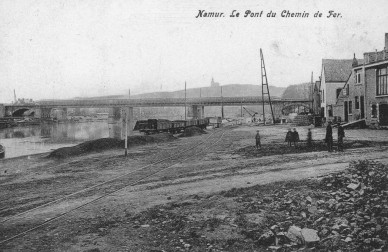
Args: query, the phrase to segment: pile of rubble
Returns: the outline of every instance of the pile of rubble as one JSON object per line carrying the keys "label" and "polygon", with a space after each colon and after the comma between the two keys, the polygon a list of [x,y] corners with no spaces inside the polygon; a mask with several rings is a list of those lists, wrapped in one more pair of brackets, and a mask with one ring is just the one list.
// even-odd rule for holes
{"label": "pile of rubble", "polygon": [[[48,155],[49,158],[54,158],[61,159],[88,153],[93,152],[119,148],[124,148],[125,144],[125,140],[121,140],[110,138],[103,138],[95,140],[87,141],[77,145],[69,147],[65,147],[55,150]],[[155,143],[172,141],[176,139],[172,134],[166,133],[162,133],[160,134],[140,136],[128,136],[128,147],[143,145],[150,143]]]}
{"label": "pile of rubble", "polygon": [[350,168],[343,172],[320,178],[320,183],[316,191],[311,191],[311,195],[307,196],[295,189],[279,190],[276,194],[276,200],[268,205],[269,209],[281,213],[282,217],[270,222],[272,226],[261,233],[258,239],[259,245],[265,245],[274,251],[292,251],[299,249],[334,251],[340,250],[351,251],[388,251],[388,168],[379,163],[367,161],[360,161],[350,165]]}

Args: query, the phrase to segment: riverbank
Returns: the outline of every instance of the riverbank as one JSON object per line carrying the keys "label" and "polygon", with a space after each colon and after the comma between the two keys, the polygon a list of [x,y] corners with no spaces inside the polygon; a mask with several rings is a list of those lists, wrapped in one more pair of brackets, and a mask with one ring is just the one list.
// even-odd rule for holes
{"label": "riverbank", "polygon": [[111,126],[106,122],[90,122],[88,123],[54,123],[26,126],[21,126],[10,128],[0,130],[0,142],[6,149],[5,159],[21,156],[37,154],[38,153],[45,153],[63,147],[67,147],[79,144],[86,141],[102,138],[108,138],[112,132],[110,130]]}
{"label": "riverbank", "polygon": [[[80,155],[84,154],[88,154],[94,152],[99,152],[107,150],[118,149],[125,149],[125,140],[120,140],[112,138],[102,138],[98,139],[89,141],[73,146],[69,147],[65,147],[55,150],[48,155],[48,158],[54,158],[61,159]],[[164,133],[164,134],[137,136],[129,136],[127,139],[127,147],[129,148],[133,147],[152,143],[156,143],[172,141],[177,140],[172,134]]]}
{"label": "riverbank", "polygon": [[[351,142],[356,140],[372,141],[376,144],[349,148],[342,152],[313,151],[303,152],[286,147],[287,153],[277,152],[263,153],[272,146],[288,146],[283,140],[288,126],[268,126],[256,127],[240,126],[228,130],[217,143],[200,155],[194,155],[164,171],[143,180],[139,184],[132,186],[74,212],[65,218],[60,219],[24,236],[1,245],[4,251],[30,251],[34,250],[45,251],[182,251],[189,247],[191,251],[201,251],[208,249],[228,251],[252,251],[252,247],[243,246],[240,244],[248,244],[259,250],[256,239],[249,238],[250,233],[242,232],[239,221],[260,222],[262,212],[253,207],[249,212],[241,212],[246,206],[245,196],[237,194],[229,198],[224,194],[229,191],[236,192],[236,188],[259,191],[265,187],[249,188],[253,186],[267,186],[268,196],[279,186],[288,190],[297,190],[298,186],[308,185],[302,180],[342,171],[353,161],[361,159],[377,160],[383,163],[388,162],[386,155],[388,147],[381,131],[361,130],[346,130],[346,141]],[[165,142],[153,143],[134,147],[128,150],[128,158],[124,157],[122,149],[105,150],[63,159],[50,159],[37,156],[29,159],[20,159],[7,162],[0,169],[0,199],[4,204],[0,211],[0,218],[4,219],[26,210],[94,185],[105,182],[113,178],[141,168],[171,155],[207,138],[214,131],[210,130],[209,134]],[[0,234],[3,238],[22,231],[26,226],[35,225],[56,214],[60,209],[74,206],[100,195],[105,191],[100,190],[94,195],[80,196],[38,211],[29,213],[25,218],[16,218],[1,225]],[[260,129],[263,149],[252,156],[249,148],[254,146],[254,137],[257,129]],[[324,135],[324,129],[313,129],[313,139],[318,142],[322,142]],[[307,127],[298,128],[301,139],[307,137]],[[260,200],[264,209],[269,209],[270,203]],[[168,228],[168,235],[163,229]],[[246,155],[243,150],[249,150]]]}

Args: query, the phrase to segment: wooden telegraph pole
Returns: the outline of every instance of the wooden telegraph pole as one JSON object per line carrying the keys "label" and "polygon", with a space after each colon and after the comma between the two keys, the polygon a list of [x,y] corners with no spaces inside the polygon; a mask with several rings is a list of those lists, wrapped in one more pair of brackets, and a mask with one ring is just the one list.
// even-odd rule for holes
{"label": "wooden telegraph pole", "polygon": [[185,82],[185,121],[187,119],[186,116],[187,112],[186,114],[186,99],[187,101],[186,92],[186,80]]}
{"label": "wooden telegraph pole", "polygon": [[[129,108],[127,108],[123,111],[125,111],[125,157],[127,157],[128,153],[128,116]],[[130,99],[130,88],[129,91],[129,95],[128,99]]]}
{"label": "wooden telegraph pole", "polygon": [[223,99],[222,86],[221,87],[221,107],[222,105],[221,109],[222,119],[224,119],[224,112]]}
{"label": "wooden telegraph pole", "polygon": [[311,78],[311,94],[310,92],[311,96],[311,103],[312,101],[311,107],[311,111],[314,116],[314,84],[313,77],[313,73],[312,71]]}

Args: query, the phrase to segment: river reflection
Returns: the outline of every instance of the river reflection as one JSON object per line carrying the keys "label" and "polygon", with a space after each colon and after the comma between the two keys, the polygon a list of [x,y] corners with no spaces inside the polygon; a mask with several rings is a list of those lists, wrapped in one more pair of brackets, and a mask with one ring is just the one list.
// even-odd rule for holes
{"label": "river reflection", "polygon": [[5,158],[9,158],[14,157],[39,153],[47,152],[61,147],[70,146],[84,141],[108,137],[112,134],[112,128],[117,128],[116,124],[110,124],[106,121],[96,121],[92,122],[84,122],[48,123],[37,125],[25,126],[3,129],[0,130],[0,142],[6,149]]}

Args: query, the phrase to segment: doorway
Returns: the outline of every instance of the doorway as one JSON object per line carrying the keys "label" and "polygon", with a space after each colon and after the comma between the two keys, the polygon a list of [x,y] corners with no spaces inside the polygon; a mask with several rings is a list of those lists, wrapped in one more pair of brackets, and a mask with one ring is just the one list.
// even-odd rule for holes
{"label": "doorway", "polygon": [[388,104],[381,104],[379,107],[379,121],[381,126],[388,126]]}
{"label": "doorway", "polygon": [[361,106],[360,105],[361,115],[361,119],[364,119],[365,118],[364,103],[364,96],[360,96],[360,100]]}
{"label": "doorway", "polygon": [[344,103],[344,121],[347,122],[348,122],[348,103],[346,100]]}

